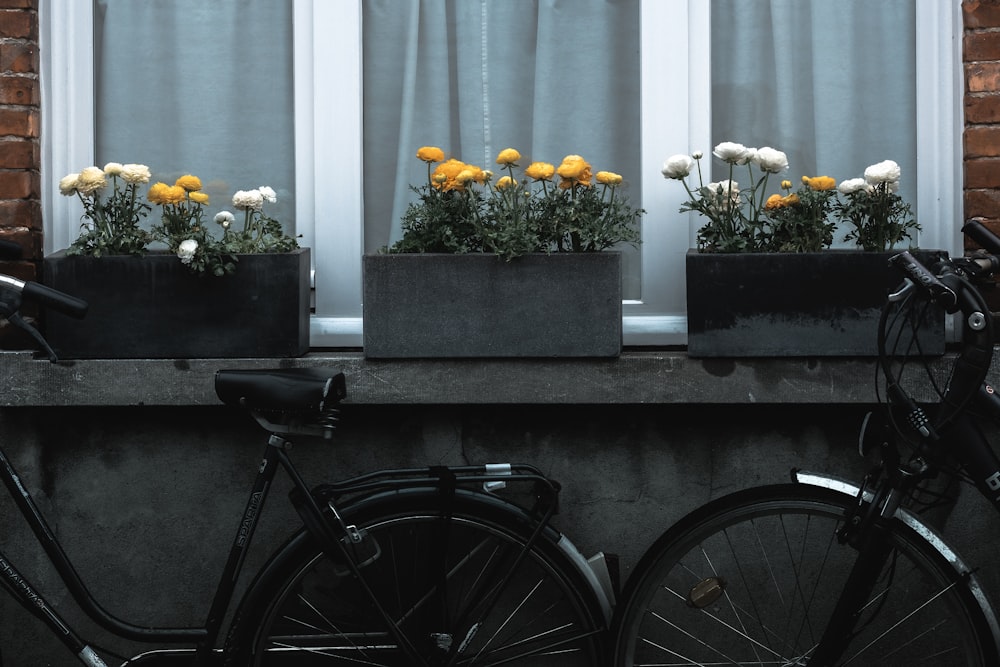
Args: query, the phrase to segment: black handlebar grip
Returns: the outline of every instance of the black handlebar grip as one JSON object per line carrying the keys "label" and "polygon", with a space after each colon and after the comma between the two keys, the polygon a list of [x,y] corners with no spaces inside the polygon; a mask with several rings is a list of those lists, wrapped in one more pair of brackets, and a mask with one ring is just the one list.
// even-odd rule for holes
{"label": "black handlebar grip", "polygon": [[1000,254],[1000,238],[979,221],[974,219],[969,221],[963,226],[962,231],[971,238],[988,252],[994,254]]}
{"label": "black handlebar grip", "polygon": [[14,242],[0,239],[0,260],[18,260],[22,258],[22,250],[20,245]]}
{"label": "black handlebar grip", "polygon": [[87,313],[89,306],[86,301],[35,282],[25,282],[22,292],[23,296],[40,304],[81,320]]}
{"label": "black handlebar grip", "polygon": [[942,282],[928,269],[906,250],[890,258],[891,263],[906,274],[911,280],[924,290],[936,301],[950,311],[957,303],[957,295],[953,290]]}

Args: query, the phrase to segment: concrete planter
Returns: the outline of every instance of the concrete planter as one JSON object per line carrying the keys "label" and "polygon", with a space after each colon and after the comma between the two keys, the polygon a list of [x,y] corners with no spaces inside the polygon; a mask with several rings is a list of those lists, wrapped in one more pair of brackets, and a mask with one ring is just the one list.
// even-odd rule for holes
{"label": "concrete planter", "polygon": [[143,257],[121,256],[100,257],[66,256],[63,250],[44,259],[43,283],[89,301],[90,309],[86,319],[77,320],[52,312],[46,314],[45,336],[61,358],[194,358],[295,357],[309,351],[310,284],[310,251],[304,248],[285,254],[240,255],[235,274],[223,277],[195,276],[173,254],[151,253]]}
{"label": "concrete planter", "polygon": [[[887,264],[890,254],[835,249],[816,253],[700,253],[691,249],[686,257],[688,330],[688,353],[693,357],[844,356],[873,356],[877,354],[877,324],[886,295],[902,282],[902,276]],[[929,309],[917,336],[923,355],[944,354],[944,313],[939,309]],[[923,259],[944,254],[937,251],[916,251]]]}
{"label": "concrete planter", "polygon": [[463,357],[613,357],[621,353],[621,255],[615,252],[538,254],[515,258],[508,262],[493,255],[407,254],[368,255],[364,257],[364,352],[370,358]]}

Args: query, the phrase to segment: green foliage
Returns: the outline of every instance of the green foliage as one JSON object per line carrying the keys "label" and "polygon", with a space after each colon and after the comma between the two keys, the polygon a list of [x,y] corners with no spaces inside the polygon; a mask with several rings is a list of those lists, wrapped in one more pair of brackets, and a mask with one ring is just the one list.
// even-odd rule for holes
{"label": "green foliage", "polygon": [[779,198],[781,204],[766,208],[766,215],[769,221],[768,230],[764,236],[763,246],[766,252],[818,252],[831,246],[833,242],[835,223],[828,219],[832,202],[835,198],[836,191],[832,189],[818,190],[807,185],[802,187],[793,195]]}
{"label": "green foliage", "polygon": [[[392,253],[436,252],[441,253],[491,253],[507,259],[534,252],[598,252],[622,243],[639,244],[638,220],[644,211],[630,207],[627,197],[620,190],[621,176],[599,171],[596,185],[591,184],[590,166],[578,156],[569,156],[580,169],[572,178],[564,178],[558,187],[549,182],[556,168],[545,163],[535,163],[525,171],[532,177],[519,180],[515,178],[513,168],[519,156],[513,149],[505,149],[498,160],[508,173],[494,183],[490,172],[453,160],[443,163],[432,173],[428,166],[428,184],[414,189],[419,199],[409,205],[401,221],[403,238],[385,250]],[[428,149],[441,156],[440,149],[422,148],[417,155],[429,163],[440,161],[440,157],[428,159],[422,156]],[[548,168],[540,171],[532,171],[536,167]]]}
{"label": "green foliage", "polygon": [[834,208],[835,215],[852,226],[846,237],[847,240],[853,240],[865,250],[874,251],[890,250],[898,243],[911,237],[914,231],[920,231],[920,226],[913,218],[910,205],[893,191],[890,183],[880,183],[866,188],[861,188],[844,195],[844,200],[838,201]]}

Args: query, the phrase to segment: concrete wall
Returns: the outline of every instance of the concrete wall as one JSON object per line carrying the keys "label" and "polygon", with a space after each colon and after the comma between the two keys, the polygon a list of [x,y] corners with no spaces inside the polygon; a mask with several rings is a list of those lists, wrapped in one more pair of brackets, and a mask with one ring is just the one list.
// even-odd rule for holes
{"label": "concrete wall", "polygon": [[[381,467],[511,460],[534,463],[565,484],[557,523],[586,555],[601,550],[620,554],[624,577],[656,536],[681,515],[713,497],[747,486],[785,481],[794,466],[858,477],[866,467],[854,452],[863,406],[717,406],[667,406],[345,407],[343,425],[334,443],[302,441],[291,454],[311,483]],[[197,624],[203,621],[264,443],[259,428],[242,415],[221,407],[140,408],[9,408],[0,410],[0,428],[5,448],[85,580],[108,610],[139,623],[175,625]],[[116,640],[86,621],[59,589],[54,573],[36,553],[32,535],[15,519],[13,503],[5,496],[0,512],[3,550],[85,636],[120,653],[136,654],[143,646]],[[75,664],[71,657],[5,595],[0,598],[0,647],[5,667]],[[266,509],[249,568],[257,567],[297,520],[280,483]],[[965,509],[953,515],[951,530],[964,553],[984,548],[980,533],[998,536],[996,517],[973,520]],[[985,505],[965,492],[959,506],[985,509]]]}

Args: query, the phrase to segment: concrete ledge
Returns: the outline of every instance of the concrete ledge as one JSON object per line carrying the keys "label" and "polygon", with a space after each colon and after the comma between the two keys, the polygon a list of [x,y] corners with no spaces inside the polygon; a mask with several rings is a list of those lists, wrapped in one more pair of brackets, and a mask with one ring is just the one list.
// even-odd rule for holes
{"label": "concrete ledge", "polygon": [[[88,360],[51,364],[29,352],[0,352],[0,385],[9,388],[0,398],[0,407],[39,406],[219,405],[212,382],[216,369],[325,366],[345,372],[348,379],[348,402],[356,404],[746,404],[758,403],[825,404],[875,403],[875,366],[872,358],[691,359],[682,351],[629,350],[616,359],[367,360],[361,352],[317,351],[296,359],[103,360]],[[943,385],[955,356],[949,354],[932,362],[932,371]],[[931,394],[914,398],[933,401]]]}

